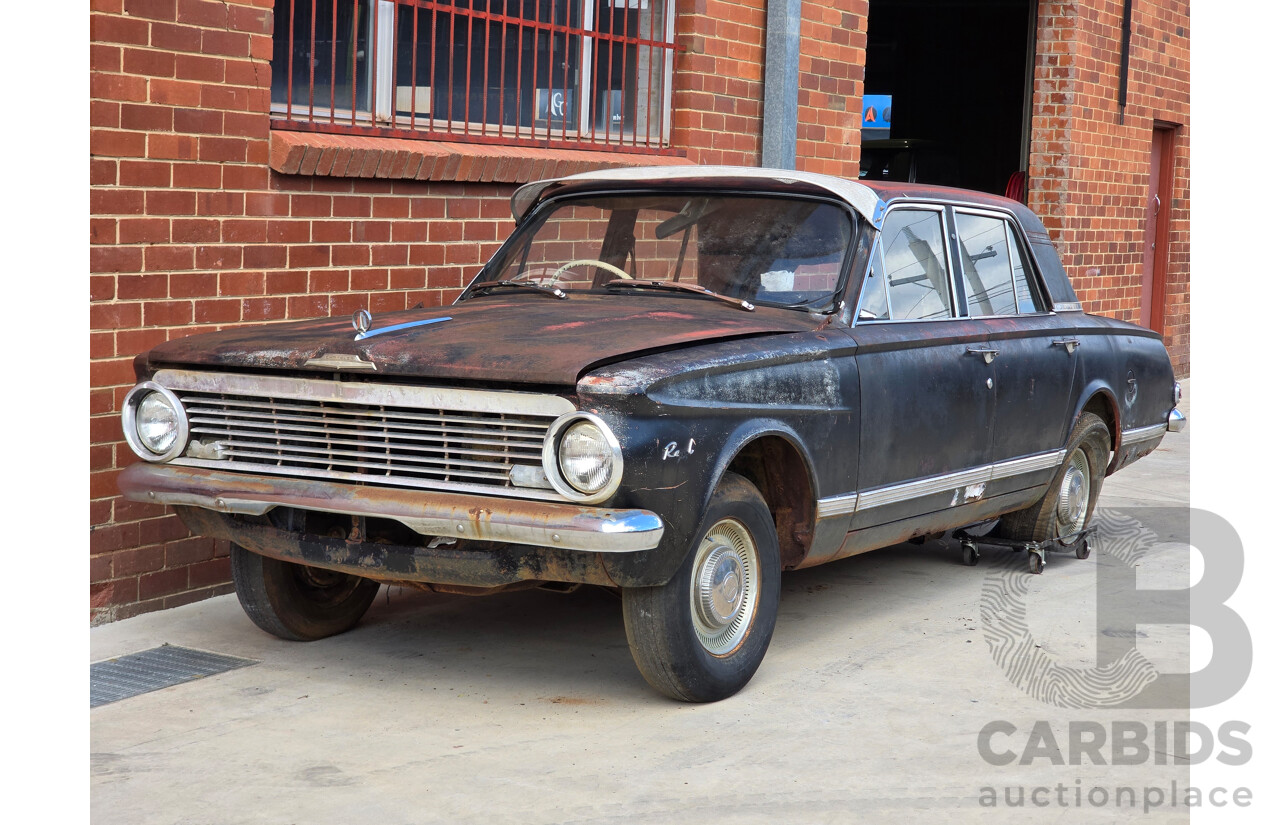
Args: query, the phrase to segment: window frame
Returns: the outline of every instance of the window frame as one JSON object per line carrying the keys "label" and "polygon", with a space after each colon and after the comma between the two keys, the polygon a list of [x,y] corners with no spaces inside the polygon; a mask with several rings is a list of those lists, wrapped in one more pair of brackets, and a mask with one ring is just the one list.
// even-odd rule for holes
{"label": "window frame", "polygon": [[[268,101],[272,129],[276,129],[470,143],[627,152],[657,155],[675,154],[672,142],[677,0],[566,0],[566,9],[579,8],[580,30],[557,23],[504,24],[505,43],[487,42],[481,51],[465,51],[468,61],[485,62],[494,49],[511,49],[527,29],[536,35],[543,29],[581,40],[575,86],[568,86],[579,98],[575,129],[558,128],[550,117],[540,126],[537,115],[537,85],[528,85],[533,116],[530,125],[523,125],[517,112],[515,124],[496,123],[484,118],[474,120],[448,115],[397,112],[397,26],[403,8],[438,9],[443,0],[367,0],[372,13],[367,24],[370,58],[354,84],[364,83],[367,108],[356,108],[323,105],[316,94],[321,78],[314,78],[310,93],[295,99],[290,81],[286,80],[286,99]],[[659,120],[656,130],[651,124],[643,134],[634,122],[630,130],[595,127],[597,91],[610,90],[608,78],[600,78],[602,70],[595,65],[597,41],[614,42],[635,49],[635,63],[623,77],[623,91],[630,75],[637,86],[641,75],[639,52],[647,47],[650,61],[661,62],[658,78],[644,101],[633,92],[634,111]],[[634,33],[600,32],[596,18],[597,4],[620,10],[663,10],[662,28],[653,27],[653,41]],[[274,36],[288,37],[291,51],[308,38],[307,32],[292,32],[292,18],[283,18]],[[476,14],[472,20],[491,23],[488,10]],[[520,84],[517,80],[517,105],[521,104]]]}
{"label": "window frame", "polygon": [[[947,202],[899,200],[887,204],[862,276],[857,304],[852,315],[852,325],[894,323],[942,322],[954,320],[976,320],[1057,315],[1036,260],[1030,252],[1021,224],[1012,212],[995,207]],[[883,224],[893,212],[902,209],[932,209],[943,213],[944,237],[947,254],[946,263],[953,304],[952,316],[945,318],[900,319],[892,317],[893,311],[891,300],[887,300],[890,318],[861,318],[860,314],[867,295],[866,282],[877,255],[883,255]],[[958,232],[955,216],[957,212],[1002,220],[1008,242],[1016,246],[1023,263],[1033,301],[1041,308],[1034,311],[995,315],[969,315],[968,294],[957,266],[960,254]],[[1016,291],[1016,282],[1011,267],[1011,283]]]}

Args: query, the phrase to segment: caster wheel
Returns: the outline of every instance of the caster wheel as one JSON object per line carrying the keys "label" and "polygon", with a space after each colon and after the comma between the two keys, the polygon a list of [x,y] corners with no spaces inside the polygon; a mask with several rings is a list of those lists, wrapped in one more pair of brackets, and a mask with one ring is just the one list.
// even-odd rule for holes
{"label": "caster wheel", "polygon": [[1032,574],[1040,575],[1043,572],[1045,564],[1044,558],[1036,553],[1031,553],[1029,556],[1029,569]]}
{"label": "caster wheel", "polygon": [[976,566],[979,560],[980,556],[973,544],[966,543],[962,545],[962,552],[961,561],[964,566]]}
{"label": "caster wheel", "polygon": [[1083,560],[1089,558],[1091,550],[1087,539],[1081,539],[1077,544],[1075,550],[1075,554],[1077,558]]}

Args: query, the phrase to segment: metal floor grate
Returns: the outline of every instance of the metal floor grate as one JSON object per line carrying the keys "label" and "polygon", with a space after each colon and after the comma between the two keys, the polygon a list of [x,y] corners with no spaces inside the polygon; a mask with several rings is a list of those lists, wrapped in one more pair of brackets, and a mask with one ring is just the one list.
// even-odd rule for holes
{"label": "metal floor grate", "polygon": [[253,660],[202,651],[167,644],[160,647],[91,664],[91,708],[201,678],[258,663]]}

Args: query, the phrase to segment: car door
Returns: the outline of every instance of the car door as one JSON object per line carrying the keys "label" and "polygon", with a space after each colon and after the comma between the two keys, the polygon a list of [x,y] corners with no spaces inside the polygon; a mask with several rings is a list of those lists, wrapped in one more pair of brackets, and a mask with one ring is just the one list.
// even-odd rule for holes
{"label": "car door", "polygon": [[963,311],[984,330],[990,355],[995,406],[991,455],[993,466],[986,497],[1010,493],[1047,482],[1062,462],[1060,451],[1066,439],[1076,365],[1076,349],[1083,344],[1068,321],[1050,311],[1047,296],[1014,219],[999,211],[954,207],[954,254],[960,265],[958,283]]}
{"label": "car door", "polygon": [[855,357],[859,373],[861,429],[858,458],[858,499],[851,529],[855,530],[951,508],[971,497],[980,497],[990,454],[995,405],[986,326],[957,316],[957,292],[951,277],[953,251],[947,240],[945,207],[930,204],[893,207],[884,218],[861,295],[856,323],[849,333],[858,345]]}

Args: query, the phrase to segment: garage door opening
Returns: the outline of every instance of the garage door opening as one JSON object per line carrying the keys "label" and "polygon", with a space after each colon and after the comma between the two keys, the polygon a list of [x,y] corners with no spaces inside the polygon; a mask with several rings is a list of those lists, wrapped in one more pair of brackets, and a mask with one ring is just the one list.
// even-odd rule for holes
{"label": "garage door opening", "polygon": [[871,0],[868,21],[868,40],[862,142],[862,176],[867,179],[910,180],[956,186],[1003,194],[1027,167],[1030,114],[1030,82],[1034,52],[1034,21],[1032,0]]}

